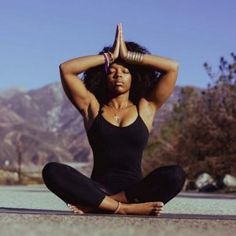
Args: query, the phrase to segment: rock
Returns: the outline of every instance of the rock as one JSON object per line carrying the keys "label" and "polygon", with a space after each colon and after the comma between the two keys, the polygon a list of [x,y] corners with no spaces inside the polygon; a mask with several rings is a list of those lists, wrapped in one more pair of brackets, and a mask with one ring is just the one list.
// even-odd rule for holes
{"label": "rock", "polygon": [[185,184],[186,182],[186,189],[182,190],[185,191],[191,190],[190,191],[196,190],[196,186],[195,181],[191,180],[186,180]]}
{"label": "rock", "polygon": [[195,182],[196,188],[201,192],[212,192],[217,190],[218,189],[217,186],[216,181],[214,180],[212,176],[211,176],[207,173],[204,173],[200,174]]}
{"label": "rock", "polygon": [[203,186],[200,190],[199,188],[199,192],[213,192],[219,189],[218,188],[216,185],[210,184],[205,185],[207,186]]}
{"label": "rock", "polygon": [[226,174],[223,179],[223,182],[225,186],[230,187],[236,187],[236,177],[233,176],[229,174]]}

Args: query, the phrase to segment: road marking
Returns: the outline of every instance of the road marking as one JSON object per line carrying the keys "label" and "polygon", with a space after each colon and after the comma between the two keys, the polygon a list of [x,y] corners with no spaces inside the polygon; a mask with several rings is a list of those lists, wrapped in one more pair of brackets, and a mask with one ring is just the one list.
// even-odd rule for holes
{"label": "road marking", "polygon": [[[80,216],[100,216],[121,217],[131,217],[146,218],[150,218],[171,219],[193,219],[214,220],[236,220],[236,215],[217,215],[197,214],[182,214],[164,213],[160,216],[159,217],[155,216],[135,215],[122,215],[116,214],[118,215],[110,214],[87,213],[85,214],[79,215]],[[44,215],[62,215],[66,216],[66,215],[71,216],[79,216],[77,215],[79,214],[74,214],[74,213],[70,211],[56,210],[34,209],[20,208],[12,208],[0,207],[0,213],[19,214],[23,214]]]}
{"label": "road marking", "polygon": [[202,193],[200,192],[196,193],[182,192],[175,197],[179,198],[177,197],[184,198],[190,198],[207,199],[236,199],[236,194],[234,193],[235,194],[230,193],[232,194],[224,194],[208,193]]}

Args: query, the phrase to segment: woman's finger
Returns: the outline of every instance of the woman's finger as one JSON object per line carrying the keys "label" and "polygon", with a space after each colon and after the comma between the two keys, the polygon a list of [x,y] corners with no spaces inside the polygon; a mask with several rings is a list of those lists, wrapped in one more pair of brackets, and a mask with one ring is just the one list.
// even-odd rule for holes
{"label": "woman's finger", "polygon": [[124,40],[123,32],[122,25],[122,24],[120,24],[120,37],[123,42]]}
{"label": "woman's finger", "polygon": [[118,39],[119,35],[119,24],[117,24],[116,31],[116,33],[114,43],[115,44]]}
{"label": "woman's finger", "polygon": [[117,24],[116,30],[115,37],[114,39],[113,46],[112,46],[114,50],[116,43],[117,39],[119,34],[118,35],[119,29]]}
{"label": "woman's finger", "polygon": [[124,40],[123,31],[122,24],[120,24],[120,54],[122,58],[126,58],[128,51]]}
{"label": "woman's finger", "polygon": [[119,54],[120,44],[120,28],[119,24],[117,24],[116,33],[115,39],[113,44],[112,51],[114,58],[114,59],[118,58]]}

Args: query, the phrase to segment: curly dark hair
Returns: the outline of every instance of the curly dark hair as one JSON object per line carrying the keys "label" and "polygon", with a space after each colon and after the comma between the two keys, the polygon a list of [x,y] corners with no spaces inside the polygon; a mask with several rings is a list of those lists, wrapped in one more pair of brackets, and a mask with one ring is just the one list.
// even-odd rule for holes
{"label": "curly dark hair", "polygon": [[[144,66],[142,65],[130,64],[118,57],[114,62],[122,65],[129,69],[132,77],[130,92],[130,96],[129,98],[134,104],[138,104],[140,98],[145,96],[152,88],[161,75],[161,71],[157,71],[150,67]],[[88,70],[84,72],[83,76],[83,80],[85,85],[87,89],[93,93],[98,100],[100,104],[106,103],[108,98],[108,94],[106,82],[105,78],[107,77],[105,70],[104,65],[99,65]],[[134,42],[125,42],[128,51],[137,52],[145,54],[150,54],[150,52],[145,48]],[[112,50],[112,46],[108,46],[103,48],[103,50],[98,54],[101,55],[104,53]]]}

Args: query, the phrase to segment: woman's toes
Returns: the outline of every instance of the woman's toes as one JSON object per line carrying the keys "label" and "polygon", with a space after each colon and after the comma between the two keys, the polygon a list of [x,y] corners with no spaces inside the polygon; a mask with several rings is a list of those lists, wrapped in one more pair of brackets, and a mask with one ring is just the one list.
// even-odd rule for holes
{"label": "woman's toes", "polygon": [[162,202],[157,202],[157,204],[159,207],[163,207],[164,205],[164,203]]}
{"label": "woman's toes", "polygon": [[152,202],[152,206],[158,208],[163,207],[165,205],[161,202]]}
{"label": "woman's toes", "polygon": [[84,214],[84,212],[76,207],[77,206],[70,205],[72,204],[67,204],[68,207],[75,213],[80,214]]}
{"label": "woman's toes", "polygon": [[84,214],[84,212],[82,211],[77,211],[79,210],[75,211],[74,212],[74,213],[79,214]]}
{"label": "woman's toes", "polygon": [[158,208],[155,212],[155,215],[159,216],[161,212]]}
{"label": "woman's toes", "polygon": [[73,208],[73,212],[76,214],[84,214],[84,212],[76,208]]}

